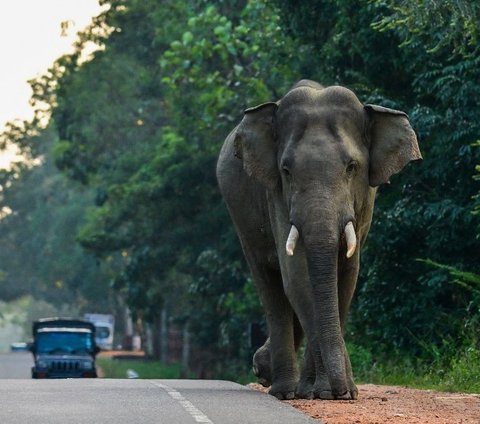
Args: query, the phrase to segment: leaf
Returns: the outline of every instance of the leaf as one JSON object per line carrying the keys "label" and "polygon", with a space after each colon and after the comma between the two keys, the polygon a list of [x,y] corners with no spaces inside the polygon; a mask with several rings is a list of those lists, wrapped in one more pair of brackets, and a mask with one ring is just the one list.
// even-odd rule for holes
{"label": "leaf", "polygon": [[182,41],[184,45],[187,45],[191,44],[194,38],[193,34],[189,31],[188,31],[184,33],[182,37]]}

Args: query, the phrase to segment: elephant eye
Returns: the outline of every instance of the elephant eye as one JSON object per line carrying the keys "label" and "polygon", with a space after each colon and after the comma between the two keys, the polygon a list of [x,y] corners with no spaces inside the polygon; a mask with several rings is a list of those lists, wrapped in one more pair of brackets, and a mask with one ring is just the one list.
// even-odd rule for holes
{"label": "elephant eye", "polygon": [[288,167],[287,166],[283,166],[282,169],[282,170],[285,175],[285,176],[289,177],[291,174],[291,173]]}
{"label": "elephant eye", "polygon": [[357,162],[353,160],[347,165],[346,171],[349,176],[353,175],[356,171],[358,166],[358,162]]}

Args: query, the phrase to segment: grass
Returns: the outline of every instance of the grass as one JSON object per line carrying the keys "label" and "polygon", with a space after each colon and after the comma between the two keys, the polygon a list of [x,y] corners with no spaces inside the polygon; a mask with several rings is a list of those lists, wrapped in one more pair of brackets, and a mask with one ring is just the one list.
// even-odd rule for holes
{"label": "grass", "polygon": [[440,358],[435,361],[428,363],[424,361],[414,361],[408,357],[392,358],[383,362],[374,360],[370,352],[360,347],[348,345],[355,377],[357,382],[364,383],[407,386],[422,389],[430,389],[440,391],[472,393],[480,393],[480,352],[474,347],[465,348],[450,358]]}
{"label": "grass", "polygon": [[[458,352],[451,358],[444,358],[440,357],[435,361],[428,363],[420,361],[415,361],[407,357],[395,357],[385,360],[377,360],[370,351],[362,347],[350,344],[348,348],[350,354],[356,382],[361,383],[408,386],[414,388],[453,392],[480,393],[480,352],[474,347],[468,347]],[[105,378],[127,378],[127,370],[134,370],[141,379],[174,379],[181,378],[181,369],[180,364],[165,364],[159,361],[140,359],[129,360],[125,359],[115,359],[103,357],[97,359],[97,366],[103,371]],[[227,372],[220,373],[218,378],[229,379],[244,384],[257,380],[252,373],[240,372],[238,365]]]}
{"label": "grass", "polygon": [[178,379],[181,375],[181,369],[180,364],[165,364],[159,361],[148,360],[140,359],[130,360],[106,358],[98,358],[96,362],[97,363],[97,367],[101,369],[105,378],[127,378],[127,370],[133,370],[138,374],[138,378],[147,379]]}
{"label": "grass", "polygon": [[[138,378],[147,379],[177,379],[181,378],[181,367],[179,363],[166,364],[162,362],[140,358],[141,359],[117,359],[109,357],[100,357],[96,359],[97,368],[100,368],[105,378],[127,378],[127,370],[133,370],[138,374]],[[255,382],[256,378],[251,370],[248,372],[238,365],[234,367],[230,363],[230,366],[226,366],[217,370],[216,378],[235,381],[241,384],[247,384],[251,382]],[[190,373],[187,378],[196,378],[194,374]]]}

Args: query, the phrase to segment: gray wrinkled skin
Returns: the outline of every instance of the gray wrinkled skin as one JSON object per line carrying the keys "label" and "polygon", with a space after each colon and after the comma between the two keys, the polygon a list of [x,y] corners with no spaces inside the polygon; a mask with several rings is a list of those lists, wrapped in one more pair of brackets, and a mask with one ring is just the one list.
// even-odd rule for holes
{"label": "gray wrinkled skin", "polygon": [[[217,176],[220,188],[233,221],[265,311],[269,330],[269,339],[254,355],[253,368],[261,383],[271,387],[270,393],[280,399],[303,398],[356,399],[358,395],[343,337],[344,325],[357,280],[361,246],[365,241],[371,223],[376,187],[386,182],[409,162],[421,158],[415,134],[405,113],[373,105],[363,105],[350,90],[337,86],[324,88],[313,81],[301,80],[280,101],[268,103],[246,110],[243,120],[228,136],[221,151],[217,166]],[[344,229],[349,220],[353,223],[358,242],[357,249],[351,258],[347,260]],[[293,256],[286,256],[285,245],[292,223],[299,229],[300,237]],[[296,359],[296,351],[304,336],[306,340],[305,356],[299,370]]]}

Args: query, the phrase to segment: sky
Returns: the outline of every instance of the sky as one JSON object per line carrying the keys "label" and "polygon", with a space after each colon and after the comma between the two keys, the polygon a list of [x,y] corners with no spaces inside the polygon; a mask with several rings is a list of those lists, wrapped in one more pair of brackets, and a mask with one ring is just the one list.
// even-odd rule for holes
{"label": "sky", "polygon": [[[16,119],[27,120],[33,118],[33,112],[28,102],[31,95],[31,91],[27,81],[46,71],[58,57],[73,50],[72,46],[77,32],[85,28],[91,22],[91,17],[99,14],[101,10],[97,0],[0,0],[0,132],[4,127],[5,123]],[[0,168],[6,166],[14,154],[11,150],[6,152],[0,152]],[[61,24],[65,21],[69,21],[68,37],[61,37]]]}

